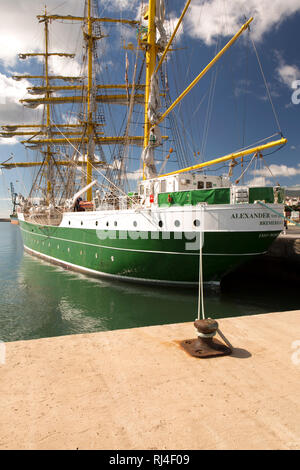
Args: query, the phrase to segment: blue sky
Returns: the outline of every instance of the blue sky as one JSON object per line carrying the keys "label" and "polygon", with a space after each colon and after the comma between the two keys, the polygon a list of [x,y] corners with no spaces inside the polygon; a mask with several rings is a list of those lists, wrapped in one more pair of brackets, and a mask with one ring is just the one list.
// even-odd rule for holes
{"label": "blue sky", "polygon": [[[300,58],[299,54],[300,32],[300,0],[199,0],[192,0],[190,8],[179,34],[168,62],[170,92],[174,99],[195,77],[242,24],[245,18],[255,17],[251,27],[251,38],[247,31],[175,110],[176,116],[190,163],[218,157],[255,143],[278,132],[278,127],[266,91],[251,40],[255,43],[283,135],[288,139],[288,144],[278,152],[265,156],[265,160],[271,171],[261,167],[261,162],[250,168],[245,176],[245,182],[258,182],[257,178],[266,177],[267,183],[279,182],[283,186],[300,186],[300,135],[299,130],[300,104],[292,103],[293,85],[296,80],[300,80]],[[17,101],[26,95],[26,89],[31,83],[17,82],[10,78],[12,73],[38,72],[42,64],[37,61],[17,61],[17,53],[42,50],[43,28],[34,17],[43,12],[45,2],[38,0],[14,1],[0,0],[1,9],[0,46],[0,124],[37,121],[41,113],[40,108],[34,111],[22,108]],[[111,36],[101,44],[99,51],[103,57],[103,79],[109,76],[113,82],[124,83],[124,63],[125,53],[121,43],[135,42],[135,31],[124,27],[117,39],[113,39],[113,27],[108,27],[103,31]],[[79,27],[52,23],[51,28],[51,46],[57,51],[76,52],[76,61],[57,60],[52,63],[52,72],[76,74],[79,69],[79,57],[82,51],[79,39],[80,34]],[[32,170],[19,170],[4,171],[0,177],[0,216],[9,212],[9,201],[8,188],[11,180],[18,192],[26,193],[30,186]],[[137,18],[140,2],[133,0],[112,0],[104,2],[99,0],[100,15],[118,18]],[[24,147],[15,140],[0,139],[0,161],[5,161],[12,153],[16,162],[32,158],[32,151],[25,152]],[[46,7],[53,13],[82,15],[83,7],[79,0],[49,0]],[[186,0],[167,0],[166,29],[168,33],[173,29]],[[135,150],[129,170],[136,173],[139,168],[139,150]],[[178,156],[173,155],[167,167],[169,171],[176,169]],[[130,65],[129,76],[133,73],[134,53],[128,52]],[[172,143],[171,139],[163,148],[164,155]],[[235,169],[234,179],[241,174],[240,166]],[[115,129],[120,129],[120,116],[115,123]],[[226,172],[228,168],[217,168],[216,171]],[[113,130],[110,123],[107,135]],[[116,65],[121,63],[121,73]]]}

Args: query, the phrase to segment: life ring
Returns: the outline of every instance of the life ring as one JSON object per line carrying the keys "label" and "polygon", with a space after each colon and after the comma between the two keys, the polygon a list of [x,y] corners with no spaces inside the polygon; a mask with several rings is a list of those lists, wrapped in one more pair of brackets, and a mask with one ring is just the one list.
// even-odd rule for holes
{"label": "life ring", "polygon": [[85,201],[80,201],[79,205],[81,208],[88,209],[93,209],[94,207],[94,206],[93,202]]}

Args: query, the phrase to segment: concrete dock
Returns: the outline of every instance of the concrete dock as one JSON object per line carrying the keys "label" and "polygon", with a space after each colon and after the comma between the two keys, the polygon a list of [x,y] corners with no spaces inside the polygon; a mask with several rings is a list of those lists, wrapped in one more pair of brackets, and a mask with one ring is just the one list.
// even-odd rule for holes
{"label": "concrete dock", "polygon": [[176,324],[7,343],[0,367],[0,449],[154,449],[300,449],[300,311],[293,311],[218,320],[221,331],[234,347],[233,355],[211,359],[198,359],[190,357],[180,348],[179,341],[196,337],[192,323]]}

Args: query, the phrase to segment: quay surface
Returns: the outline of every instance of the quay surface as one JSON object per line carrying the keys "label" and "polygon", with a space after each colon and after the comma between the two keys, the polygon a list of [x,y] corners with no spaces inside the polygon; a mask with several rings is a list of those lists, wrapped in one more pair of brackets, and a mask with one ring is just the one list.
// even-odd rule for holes
{"label": "quay surface", "polygon": [[196,337],[192,323],[185,323],[7,343],[0,370],[0,449],[154,449],[300,449],[300,310],[218,320],[221,331],[235,348],[231,356],[208,359],[197,359],[189,356],[179,345],[178,341]]}

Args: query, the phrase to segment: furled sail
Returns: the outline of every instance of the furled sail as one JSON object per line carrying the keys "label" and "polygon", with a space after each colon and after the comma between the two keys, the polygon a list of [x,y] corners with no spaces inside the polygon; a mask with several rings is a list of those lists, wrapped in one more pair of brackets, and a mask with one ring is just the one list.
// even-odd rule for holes
{"label": "furled sail", "polygon": [[[154,73],[151,78],[147,115],[151,126],[149,137],[148,144],[144,149],[142,155],[142,160],[144,164],[144,178],[152,178],[157,176],[157,172],[154,159],[154,149],[161,145],[162,139],[161,133],[159,127],[154,125],[159,119],[161,115],[159,111],[161,107],[161,102],[159,90],[158,75]],[[155,24],[160,36],[157,42],[157,44],[163,51],[167,43],[167,35],[164,27],[165,11],[165,7],[164,0],[156,0],[156,9]]]}

